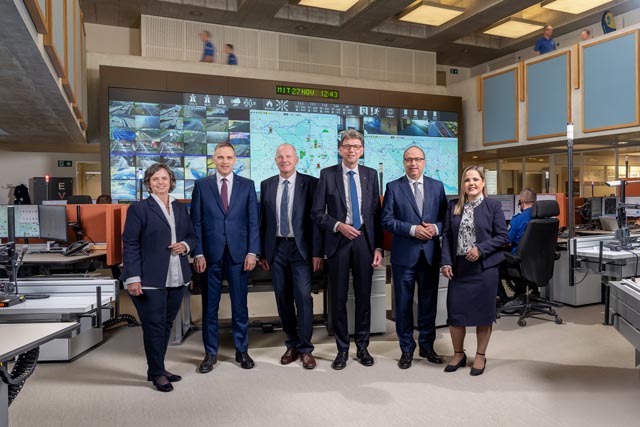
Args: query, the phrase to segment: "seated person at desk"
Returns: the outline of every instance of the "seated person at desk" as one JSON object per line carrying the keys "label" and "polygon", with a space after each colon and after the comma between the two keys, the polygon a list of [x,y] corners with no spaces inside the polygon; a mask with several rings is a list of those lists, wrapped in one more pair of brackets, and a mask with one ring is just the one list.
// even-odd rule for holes
{"label": "seated person at desk", "polygon": [[[514,215],[511,221],[508,236],[508,243],[510,247],[510,252],[515,254],[519,243],[531,218],[530,215],[531,208],[537,199],[537,194],[532,188],[524,188],[520,193],[518,204],[521,213]],[[509,299],[503,286],[498,286],[498,296],[502,304],[506,304]]]}

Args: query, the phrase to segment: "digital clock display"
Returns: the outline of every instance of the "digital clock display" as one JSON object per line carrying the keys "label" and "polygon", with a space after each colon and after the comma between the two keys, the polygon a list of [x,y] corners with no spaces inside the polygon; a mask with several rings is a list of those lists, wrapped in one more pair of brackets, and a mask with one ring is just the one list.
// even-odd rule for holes
{"label": "digital clock display", "polygon": [[276,94],[281,95],[287,95],[305,97],[313,97],[333,99],[339,99],[339,91],[334,89],[326,89],[312,88],[292,86],[288,86],[278,85],[276,88]]}

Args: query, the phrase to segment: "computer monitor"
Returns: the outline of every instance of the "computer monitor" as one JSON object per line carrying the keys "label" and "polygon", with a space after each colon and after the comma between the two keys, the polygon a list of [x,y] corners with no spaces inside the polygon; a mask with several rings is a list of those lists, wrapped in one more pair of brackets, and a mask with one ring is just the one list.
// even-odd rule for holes
{"label": "computer monitor", "polygon": [[615,217],[617,214],[617,198],[615,197],[605,197],[604,199],[603,197],[602,210],[602,215],[605,216]]}
{"label": "computer monitor", "polygon": [[66,206],[44,205],[39,205],[40,227],[40,238],[45,239],[61,241],[67,241],[67,229],[68,223],[67,219]]}
{"label": "computer monitor", "polygon": [[[15,238],[38,238],[40,234],[39,225],[39,220],[38,205],[14,205],[15,231]],[[0,208],[0,237],[4,238],[8,238],[8,221],[7,214],[9,205],[2,205]]]}
{"label": "computer monitor", "polygon": [[1,205],[0,208],[0,238],[7,238],[8,236],[8,227],[7,206],[5,205]]}
{"label": "computer monitor", "polygon": [[591,198],[587,198],[586,201],[590,204],[591,214],[591,220],[595,220],[601,216],[603,215],[603,208],[602,210],[603,201],[601,197],[593,197]]}

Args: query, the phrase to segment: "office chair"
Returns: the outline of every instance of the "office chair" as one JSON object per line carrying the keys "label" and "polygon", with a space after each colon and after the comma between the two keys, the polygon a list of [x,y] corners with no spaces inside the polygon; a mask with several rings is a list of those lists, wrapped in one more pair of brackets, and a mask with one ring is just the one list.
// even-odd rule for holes
{"label": "office chair", "polygon": [[67,201],[67,204],[94,204],[90,195],[71,195]]}
{"label": "office chair", "polygon": [[526,326],[526,318],[539,314],[545,314],[553,316],[556,324],[561,324],[562,320],[553,308],[563,305],[544,299],[532,294],[532,289],[540,287],[546,287],[553,275],[555,261],[560,258],[556,250],[559,222],[555,216],[559,215],[559,207],[557,202],[553,200],[540,200],[535,203],[531,210],[531,218],[519,243],[516,254],[505,253],[505,262],[502,267],[501,278],[512,281],[515,288],[524,288],[523,303],[498,309],[498,317],[502,314],[520,316],[517,322],[518,326]]}

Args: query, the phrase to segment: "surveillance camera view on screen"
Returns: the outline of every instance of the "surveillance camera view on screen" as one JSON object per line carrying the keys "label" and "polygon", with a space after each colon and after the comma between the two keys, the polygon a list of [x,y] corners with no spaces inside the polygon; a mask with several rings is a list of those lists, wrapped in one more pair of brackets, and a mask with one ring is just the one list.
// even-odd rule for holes
{"label": "surveillance camera view on screen", "polygon": [[261,181],[278,173],[274,160],[276,148],[283,143],[289,143],[297,149],[299,158],[298,171],[318,177],[321,169],[339,162],[338,143],[340,131],[354,128],[365,135],[364,153],[361,163],[379,171],[383,191],[386,183],[403,175],[403,151],[414,144],[424,149],[426,159],[425,174],[442,181],[447,195],[458,194],[458,118],[455,112],[353,105],[272,99],[120,89],[111,88],[109,104],[111,196],[120,200],[136,200],[136,171],[145,169],[156,162],[167,164],[175,173],[177,184],[172,196],[190,199],[195,180],[215,173],[215,166],[211,159],[216,144],[227,141],[234,146],[237,158],[234,173],[254,180],[258,192]]}

